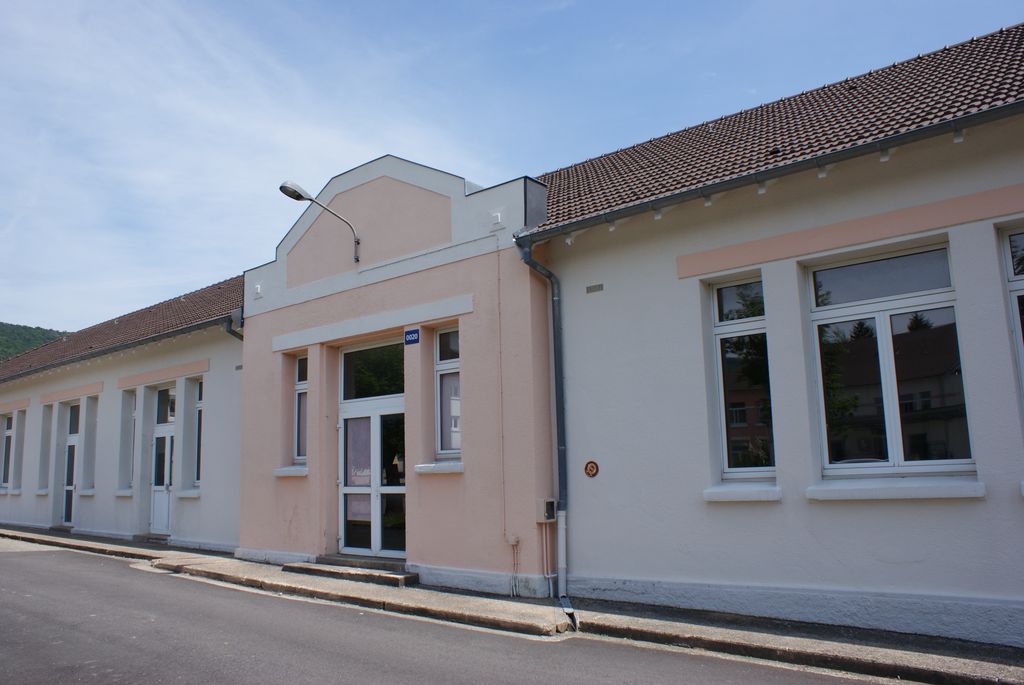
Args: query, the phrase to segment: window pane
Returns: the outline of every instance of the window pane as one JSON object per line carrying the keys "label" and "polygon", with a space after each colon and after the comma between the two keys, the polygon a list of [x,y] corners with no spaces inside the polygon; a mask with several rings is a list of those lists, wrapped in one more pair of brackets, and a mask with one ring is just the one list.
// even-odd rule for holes
{"label": "window pane", "polygon": [[381,415],[381,467],[382,473],[381,486],[400,486],[405,484],[404,429],[404,414]]}
{"label": "window pane", "polygon": [[199,482],[201,478],[202,448],[203,414],[203,410],[201,407],[197,412],[196,439],[195,477],[194,478],[195,482]]}
{"label": "window pane", "polygon": [[439,391],[439,420],[440,450],[445,451],[457,451],[461,449],[461,417],[460,376],[458,372],[440,374]]}
{"label": "window pane", "polygon": [[196,383],[197,387],[196,394],[197,392],[196,401],[199,402],[203,402],[203,382],[204,381],[200,380]]}
{"label": "window pane", "polygon": [[1009,241],[1011,254],[1012,266],[1014,275],[1024,275],[1024,233],[1019,233],[1010,236]]}
{"label": "window pane", "polygon": [[348,547],[365,548],[371,548],[371,496],[367,494],[346,494],[345,499],[345,520],[344,545]]}
{"label": "window pane", "polygon": [[952,459],[967,459],[971,457],[956,328],[953,307],[891,315],[893,346],[899,396],[904,459],[909,461]]}
{"label": "window pane", "polygon": [[175,419],[176,403],[175,392],[175,388],[166,388],[158,391],[157,398],[157,424],[173,423]]}
{"label": "window pane", "polygon": [[345,472],[344,477],[346,486],[369,486],[371,478],[370,468],[371,446],[371,420],[368,416],[344,420],[345,434]]}
{"label": "window pane", "polygon": [[880,376],[875,319],[861,319],[847,322],[818,325],[818,334],[826,420],[829,463],[888,462],[888,454]]}
{"label": "window pane", "polygon": [[68,433],[72,435],[79,434],[80,405],[69,405],[69,428]]}
{"label": "window pane", "polygon": [[764,316],[764,308],[762,283],[759,281],[750,283],[718,288],[717,297],[718,317],[719,321],[736,320]]}
{"label": "window pane", "polygon": [[400,343],[353,352],[344,353],[344,388],[343,399],[347,400],[398,394],[404,393],[404,346]]}
{"label": "window pane", "polygon": [[0,483],[5,484],[9,483],[12,440],[12,436],[6,435],[4,438],[4,442],[2,460],[2,478],[0,478]]}
{"label": "window pane", "polygon": [[724,400],[726,413],[726,440],[729,448],[727,462],[728,468],[770,467],[774,465],[772,430],[770,419],[770,389],[766,337],[763,333],[721,339],[721,350]]}
{"label": "window pane", "polygon": [[296,424],[295,428],[296,442],[296,458],[305,458],[307,455],[307,394],[305,391],[296,393]]}
{"label": "window pane", "polygon": [[13,416],[8,416],[4,417],[4,429],[10,431],[8,430],[12,430],[13,424]]}
{"label": "window pane", "polygon": [[459,358],[459,331],[451,331],[442,333],[438,337],[439,354],[438,357],[440,361],[445,361],[454,360]]}
{"label": "window pane", "polygon": [[65,486],[70,486],[74,485],[75,458],[76,454],[76,446],[72,444],[67,446],[66,451],[66,459],[65,464],[66,468],[65,475]]}
{"label": "window pane", "polygon": [[381,548],[387,550],[405,550],[405,533],[406,527],[405,504],[405,494],[382,494],[380,499],[381,503]]}
{"label": "window pane", "polygon": [[153,486],[164,486],[166,482],[167,437],[157,437],[155,440],[153,470]]}
{"label": "window pane", "polygon": [[303,383],[308,381],[308,357],[302,357],[297,359],[296,364],[296,383]]}
{"label": "window pane", "polygon": [[946,249],[931,251],[866,262],[840,267],[814,271],[816,306],[834,305],[914,292],[945,288],[951,286]]}
{"label": "window pane", "polygon": [[1024,338],[1024,295],[1021,295],[1016,298],[1018,310],[1019,319],[1021,324],[1022,338]]}

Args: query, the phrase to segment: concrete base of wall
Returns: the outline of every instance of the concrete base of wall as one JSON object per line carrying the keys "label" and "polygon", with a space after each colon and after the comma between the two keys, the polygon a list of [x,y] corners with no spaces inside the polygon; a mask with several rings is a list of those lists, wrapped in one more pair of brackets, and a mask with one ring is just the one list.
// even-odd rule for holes
{"label": "concrete base of wall", "polygon": [[[468,590],[494,594],[511,595],[511,574],[505,573],[421,565],[409,563],[406,568],[411,572],[419,574],[420,582],[425,585]],[[547,579],[542,575],[518,575],[518,591],[520,596],[539,598],[549,596],[549,587]]]}
{"label": "concrete base of wall", "polygon": [[237,548],[237,544],[223,543],[212,541],[194,540],[190,539],[178,538],[172,535],[168,540],[168,544],[172,546],[213,551],[233,553]]}
{"label": "concrete base of wall", "polygon": [[115,531],[111,531],[96,529],[88,529],[77,527],[72,527],[70,531],[72,535],[90,536],[107,538],[125,540],[133,540],[138,537],[131,533]]}
{"label": "concrete base of wall", "polygon": [[988,643],[1024,647],[1024,600],[899,593],[877,593],[819,589],[689,583],[680,582],[571,577],[568,581],[569,595],[582,597],[794,620],[833,625],[851,626],[962,639]]}
{"label": "concrete base of wall", "polygon": [[244,560],[283,565],[287,563],[304,562],[316,562],[316,555],[293,552],[247,548],[238,548],[234,550],[234,557]]}

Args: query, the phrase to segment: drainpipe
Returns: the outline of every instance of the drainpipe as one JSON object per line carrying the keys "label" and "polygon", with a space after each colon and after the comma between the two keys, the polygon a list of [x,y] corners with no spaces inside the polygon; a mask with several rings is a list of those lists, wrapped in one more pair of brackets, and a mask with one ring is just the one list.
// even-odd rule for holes
{"label": "drainpipe", "polygon": [[242,311],[240,308],[232,311],[230,318],[224,321],[222,326],[225,332],[241,341],[243,338],[243,334],[236,328],[241,326],[242,322]]}
{"label": "drainpipe", "polygon": [[556,515],[557,555],[557,574],[558,596],[564,607],[568,606],[566,582],[567,568],[566,516],[567,508],[567,460],[564,401],[563,342],[560,281],[554,273],[532,257],[532,244],[522,240],[517,236],[515,240],[522,260],[532,269],[546,279],[550,285],[552,316],[553,358],[554,376],[558,487],[558,494]]}

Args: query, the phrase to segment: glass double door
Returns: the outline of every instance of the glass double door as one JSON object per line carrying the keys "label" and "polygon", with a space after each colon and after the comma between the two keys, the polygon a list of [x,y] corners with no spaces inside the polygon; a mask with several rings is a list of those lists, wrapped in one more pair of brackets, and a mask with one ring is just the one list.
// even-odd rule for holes
{"label": "glass double door", "polygon": [[340,536],[339,547],[342,552],[402,557],[405,551],[405,434],[404,397],[378,399],[342,403],[340,415]]}

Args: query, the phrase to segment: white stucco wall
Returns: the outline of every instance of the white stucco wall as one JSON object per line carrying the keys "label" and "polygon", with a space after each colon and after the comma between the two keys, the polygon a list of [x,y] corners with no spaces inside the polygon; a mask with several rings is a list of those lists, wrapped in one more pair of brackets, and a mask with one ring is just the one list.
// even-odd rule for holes
{"label": "white stucco wall", "polygon": [[[119,457],[122,446],[122,392],[118,379],[208,361],[208,371],[146,381],[135,389],[139,397],[149,394],[145,412],[155,412],[155,392],[146,387],[176,385],[177,391],[176,453],[171,501],[171,543],[220,549],[234,549],[238,545],[241,342],[215,327],[0,384],[0,404],[29,398],[24,431],[20,489],[0,490],[0,523],[45,527],[61,524],[63,472],[59,472],[67,432],[66,413],[59,402],[51,404],[54,417],[49,428],[49,467],[41,474],[44,406],[40,398],[66,390],[102,383],[102,390],[96,394],[95,473],[93,493],[89,494],[85,477],[84,438],[86,396],[81,396],[83,432],[76,462],[76,490],[72,531],[128,538],[149,533],[153,417],[137,422],[132,488],[119,488]],[[204,378],[202,474],[200,487],[194,487],[184,450],[188,449],[184,425],[186,378]]]}
{"label": "white stucco wall", "polygon": [[[677,257],[1024,183],[1024,123],[1017,118],[969,131],[966,142],[954,145],[950,136],[897,150],[885,164],[876,155],[839,164],[822,180],[811,172],[779,180],[759,196],[753,186],[717,197],[710,208],[697,201],[666,211],[658,222],[650,213],[626,221],[612,232],[601,226],[577,235],[570,247],[560,238],[550,243],[551,266],[563,282],[569,467],[569,594],[918,632],[1024,645],[1024,547],[1020,531],[1024,530],[1024,444],[1016,336],[1011,322],[997,221],[988,219],[880,241],[889,250],[927,242],[948,244],[975,473],[937,480],[899,479],[905,490],[898,499],[880,499],[879,480],[847,484],[838,501],[811,500],[812,493],[837,482],[823,477],[818,383],[807,279],[808,265],[850,258],[860,248],[844,248],[686,278],[677,275]],[[709,280],[759,273],[764,284],[777,477],[758,492],[768,501],[707,501],[704,491],[721,484],[722,451]],[[600,465],[598,477],[585,478],[582,465],[592,459]],[[586,287],[603,283],[603,290],[587,294]],[[741,497],[739,485],[723,495]]]}

